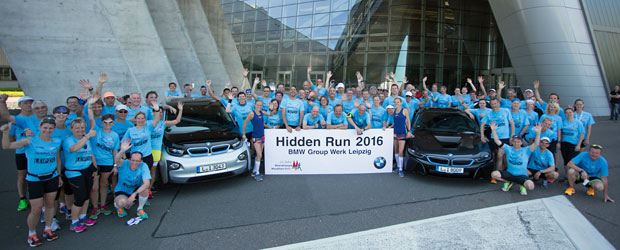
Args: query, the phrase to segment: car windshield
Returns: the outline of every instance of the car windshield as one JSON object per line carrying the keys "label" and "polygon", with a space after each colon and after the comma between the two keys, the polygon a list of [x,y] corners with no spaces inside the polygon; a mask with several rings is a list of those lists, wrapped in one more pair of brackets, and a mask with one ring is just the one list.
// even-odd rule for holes
{"label": "car windshield", "polygon": [[[177,124],[176,127],[202,129],[216,130],[234,128],[234,124],[232,119],[223,106],[218,102],[212,102],[210,103],[190,104],[188,103],[184,105],[182,118],[180,123]],[[169,110],[166,113],[167,120],[172,120],[176,119],[176,115],[171,113]]]}
{"label": "car windshield", "polygon": [[430,111],[428,112],[424,112],[420,118],[416,122],[414,129],[422,129],[429,130],[437,132],[447,132],[470,133],[475,133],[477,130],[477,126],[475,122],[464,114],[458,113],[434,112]]}

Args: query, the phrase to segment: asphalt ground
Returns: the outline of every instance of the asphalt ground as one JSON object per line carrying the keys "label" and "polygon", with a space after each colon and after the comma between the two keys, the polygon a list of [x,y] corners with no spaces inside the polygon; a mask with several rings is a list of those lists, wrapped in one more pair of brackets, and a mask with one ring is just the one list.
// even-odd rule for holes
{"label": "asphalt ground", "polygon": [[[186,185],[166,185],[157,192],[146,209],[149,219],[129,228],[125,223],[130,217],[118,218],[115,214],[108,216],[101,215],[96,225],[79,234],[68,231],[69,222],[59,217],[62,228],[58,233],[59,239],[53,242],[45,242],[41,248],[102,249],[255,249],[279,246],[345,234],[466,211],[562,194],[567,185],[558,183],[551,184],[548,190],[542,190],[539,186],[526,197],[521,196],[516,187],[507,193],[500,191],[501,184],[491,184],[486,180],[459,179],[431,176],[420,176],[409,172],[404,179],[392,174],[360,175],[270,176],[266,176],[263,182],[258,183],[248,176],[240,176],[217,181]],[[620,248],[620,163],[620,123],[609,121],[603,117],[599,117],[593,131],[591,142],[605,146],[603,155],[610,164],[610,196],[619,202],[604,204],[601,192],[594,197],[585,196],[585,188],[577,185],[577,194],[568,198],[573,204],[616,248]],[[4,201],[0,208],[0,249],[26,249],[27,226],[25,222],[28,212],[16,212],[17,198],[15,183],[14,152],[0,151],[5,174],[0,175],[0,198]],[[128,213],[134,216],[135,207]],[[37,230],[41,236],[42,224]],[[520,242],[514,242],[517,249]]]}

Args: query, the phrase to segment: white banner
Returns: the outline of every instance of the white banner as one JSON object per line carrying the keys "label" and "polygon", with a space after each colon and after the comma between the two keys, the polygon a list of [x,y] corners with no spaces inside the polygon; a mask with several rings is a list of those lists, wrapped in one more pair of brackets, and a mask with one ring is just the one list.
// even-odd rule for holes
{"label": "white banner", "polygon": [[354,129],[342,130],[330,130],[322,129],[294,131],[290,133],[284,129],[265,129],[265,174],[270,175],[292,175],[315,174],[351,174],[374,173],[390,173],[392,169],[393,147],[393,129],[371,129],[358,136]]}

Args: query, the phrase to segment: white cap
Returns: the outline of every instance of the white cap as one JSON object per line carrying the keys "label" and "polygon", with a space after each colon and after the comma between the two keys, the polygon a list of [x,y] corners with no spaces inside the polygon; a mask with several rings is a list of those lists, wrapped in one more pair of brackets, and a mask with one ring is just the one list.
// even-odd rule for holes
{"label": "white cap", "polygon": [[18,99],[18,104],[19,104],[26,101],[34,101],[34,99],[28,96],[23,96]]}
{"label": "white cap", "polygon": [[534,92],[530,89],[526,89],[525,92],[529,92],[533,93]]}
{"label": "white cap", "polygon": [[496,90],[492,88],[488,91],[492,91],[496,92]]}
{"label": "white cap", "polygon": [[394,106],[393,105],[389,105],[385,108],[387,109],[391,109],[389,108],[394,109]]}
{"label": "white cap", "polygon": [[539,140],[541,141],[546,140],[547,142],[551,142],[550,138],[548,137],[543,137]]}
{"label": "white cap", "polygon": [[120,104],[116,106],[115,110],[118,111],[123,110],[127,110],[128,112],[128,107],[126,105]]}
{"label": "white cap", "polygon": [[341,88],[345,88],[345,87],[344,83],[341,82],[337,84],[336,89]]}
{"label": "white cap", "polygon": [[412,98],[413,94],[411,92],[407,91],[405,94],[406,98],[407,96],[411,96]]}

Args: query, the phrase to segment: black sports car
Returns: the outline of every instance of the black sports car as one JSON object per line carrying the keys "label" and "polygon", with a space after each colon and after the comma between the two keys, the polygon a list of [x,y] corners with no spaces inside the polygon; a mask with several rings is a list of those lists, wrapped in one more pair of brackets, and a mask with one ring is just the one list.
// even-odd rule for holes
{"label": "black sports car", "polygon": [[412,169],[422,175],[431,174],[454,176],[470,176],[475,179],[481,176],[488,177],[493,164],[493,156],[487,144],[481,141],[479,125],[477,121],[462,110],[450,108],[426,108],[417,112],[412,124],[414,138],[407,141],[406,165],[408,169]]}

